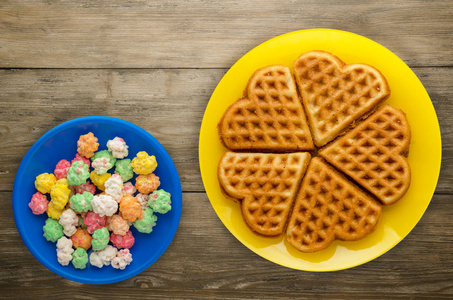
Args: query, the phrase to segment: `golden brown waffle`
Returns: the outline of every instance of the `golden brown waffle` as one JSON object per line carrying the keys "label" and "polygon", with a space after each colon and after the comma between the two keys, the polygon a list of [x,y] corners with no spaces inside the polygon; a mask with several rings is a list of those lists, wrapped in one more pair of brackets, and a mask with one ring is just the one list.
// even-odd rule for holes
{"label": "golden brown waffle", "polygon": [[314,146],[303,109],[299,99],[293,78],[289,68],[285,66],[275,65],[257,70],[250,79],[244,92],[244,98],[237,100],[227,109],[218,125],[220,138],[225,147],[231,150],[250,150],[282,152],[291,151],[313,150]]}
{"label": "golden brown waffle", "polygon": [[321,158],[315,156],[311,161],[299,192],[287,227],[286,236],[287,241],[298,250],[304,252],[313,252],[321,250],[327,247],[336,239],[349,241],[362,238],[373,231],[381,215],[381,205],[347,180],[331,167]]}
{"label": "golden brown waffle", "polygon": [[368,190],[386,205],[392,204],[401,198],[409,188],[411,177],[410,167],[405,156],[408,154],[411,134],[409,124],[403,111],[386,104],[354,129],[319,152],[321,156],[353,179],[360,185]]}
{"label": "golden brown waffle", "polygon": [[390,89],[385,78],[378,70],[371,66],[363,64],[351,64],[347,65],[337,57],[329,53],[321,51],[312,51],[301,55],[293,64],[296,80],[308,118],[314,141],[317,146],[323,146],[348,128],[356,121],[374,109],[390,95]]}
{"label": "golden brown waffle", "polygon": [[243,218],[253,231],[264,236],[277,236],[283,233],[295,196],[310,159],[310,153],[273,154],[255,153],[241,153],[227,152],[220,161],[218,171],[218,177],[222,190],[226,196],[240,202]]}

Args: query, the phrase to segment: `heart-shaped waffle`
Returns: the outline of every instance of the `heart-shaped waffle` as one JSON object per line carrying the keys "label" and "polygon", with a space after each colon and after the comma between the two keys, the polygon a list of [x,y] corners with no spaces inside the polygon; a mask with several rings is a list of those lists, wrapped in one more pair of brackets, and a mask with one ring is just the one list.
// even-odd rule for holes
{"label": "heart-shaped waffle", "polygon": [[257,70],[251,77],[244,92],[244,97],[233,103],[225,112],[218,125],[218,129],[221,141],[225,147],[231,150],[252,150],[281,152],[292,151],[313,150],[314,146],[303,109],[299,99],[292,75],[288,67],[279,65],[273,65]]}
{"label": "heart-shaped waffle", "polygon": [[321,250],[327,247],[336,239],[351,241],[362,238],[373,231],[381,215],[381,205],[342,176],[319,157],[315,157],[311,161],[299,192],[287,227],[286,236],[287,241],[298,250],[304,252],[313,252]]}
{"label": "heart-shaped waffle", "polygon": [[409,187],[411,175],[410,168],[407,159],[411,134],[409,124],[403,111],[386,104],[358,126],[348,133],[323,149],[319,153],[322,157],[356,181],[360,185],[376,196],[383,204],[388,205],[397,201],[405,194]]}
{"label": "heart-shaped waffle", "polygon": [[240,202],[243,218],[253,231],[264,236],[277,236],[283,233],[297,191],[310,159],[310,153],[273,154],[255,153],[241,153],[227,152],[220,161],[218,171],[218,176],[222,192],[228,197]]}
{"label": "heart-shaped waffle", "polygon": [[302,54],[295,62],[293,66],[297,83],[309,122],[315,144],[320,147],[332,140],[358,120],[376,107],[390,96],[390,89],[384,76],[374,67],[364,64],[351,64],[347,65],[337,57],[329,53],[321,51],[313,51]]}

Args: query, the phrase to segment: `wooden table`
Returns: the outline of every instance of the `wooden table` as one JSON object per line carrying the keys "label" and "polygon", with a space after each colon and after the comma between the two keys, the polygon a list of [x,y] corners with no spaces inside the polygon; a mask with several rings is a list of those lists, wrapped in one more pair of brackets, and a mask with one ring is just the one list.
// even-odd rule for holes
{"label": "wooden table", "polygon": [[[453,135],[451,131],[453,124],[453,2],[444,0],[330,1],[262,1],[112,0],[106,1],[0,0],[0,202],[3,208],[0,212],[0,298],[66,298],[75,295],[87,299],[105,296],[126,299],[147,297],[180,299],[191,298],[284,298],[453,298]],[[217,217],[204,191],[198,164],[198,136],[204,110],[216,85],[232,64],[253,47],[277,35],[296,30],[322,27],[351,31],[368,37],[387,47],[407,63],[421,80],[432,100],[438,115],[443,141],[442,168],[436,192],[426,213],[410,234],[392,250],[367,264],[343,271],[324,273],[303,272],[282,267],[255,255],[232,236]],[[34,142],[49,129],[67,120],[88,115],[104,115],[118,117],[137,124],[154,135],[168,151],[177,166],[183,187],[183,211],[179,228],[173,241],[162,257],[143,273],[123,282],[102,286],[85,285],[63,279],[45,268],[31,255],[21,240],[14,223],[11,204],[14,177],[22,158]]]}

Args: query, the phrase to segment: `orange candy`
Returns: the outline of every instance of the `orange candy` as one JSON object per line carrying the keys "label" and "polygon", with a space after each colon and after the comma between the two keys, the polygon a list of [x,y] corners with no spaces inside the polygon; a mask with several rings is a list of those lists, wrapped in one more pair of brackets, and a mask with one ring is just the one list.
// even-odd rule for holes
{"label": "orange candy", "polygon": [[136,183],[135,185],[138,191],[143,194],[149,194],[156,190],[160,186],[160,182],[159,177],[152,173],[151,174],[143,175],[139,175],[136,179]]}
{"label": "orange candy", "polygon": [[81,247],[87,250],[91,247],[91,242],[92,238],[90,234],[88,233],[87,229],[82,229],[79,227],[76,232],[71,238],[74,248],[78,248]]}
{"label": "orange candy", "polygon": [[142,208],[140,204],[136,198],[128,194],[121,198],[120,206],[120,210],[122,218],[125,220],[133,222],[144,217],[144,214]]}
{"label": "orange candy", "polygon": [[77,143],[77,152],[82,156],[89,158],[93,156],[95,151],[97,151],[99,146],[98,139],[94,136],[92,132],[87,133],[89,134],[81,135]]}

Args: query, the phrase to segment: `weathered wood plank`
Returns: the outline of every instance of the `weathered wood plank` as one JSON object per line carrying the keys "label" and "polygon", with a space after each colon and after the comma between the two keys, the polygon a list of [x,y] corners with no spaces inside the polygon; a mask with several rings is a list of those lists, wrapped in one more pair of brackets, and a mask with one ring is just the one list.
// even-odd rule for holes
{"label": "weathered wood plank", "polygon": [[240,297],[261,299],[270,298],[293,299],[321,297],[326,298],[398,298],[417,297],[439,299],[453,297],[453,213],[451,209],[451,196],[436,194],[422,220],[401,243],[384,255],[364,265],[347,270],[328,273],[313,273],[294,270],[276,265],[254,254],[232,236],[217,217],[204,193],[184,193],[183,209],[180,226],[171,245],[161,258],[147,270],[131,279],[113,285],[93,286],[68,281],[45,269],[28,251],[22,242],[15,228],[10,205],[11,192],[0,192],[0,202],[5,209],[0,210],[0,234],[2,242],[2,254],[0,258],[0,283],[1,297],[30,298],[64,298],[83,292],[84,299],[92,299],[108,294],[123,299],[132,299],[152,294],[154,298],[186,299],[191,298],[207,299],[218,298],[234,299]]}
{"label": "weathered wood plank", "polygon": [[[198,135],[204,111],[211,95],[226,70],[222,69],[142,70],[57,70],[0,70],[0,190],[12,190],[14,177],[21,160],[30,147],[40,136],[53,127],[72,118],[90,115],[105,115],[122,118],[138,125],[147,130],[162,143],[173,159],[179,172],[184,191],[203,191],[198,162]],[[453,127],[452,104],[453,91],[449,87],[453,72],[453,68],[413,68],[429,93],[436,108],[443,135],[443,164],[437,192],[446,193],[453,193],[453,133],[447,129]]]}
{"label": "weathered wood plank", "polygon": [[231,66],[238,58],[257,45],[273,37],[292,31],[311,28],[334,28],[358,33],[379,42],[394,52],[411,66],[451,66],[451,50],[453,46],[453,6],[451,1],[438,0],[434,1],[414,0],[360,1],[355,0],[339,1],[290,1],[268,0],[241,1],[237,0],[223,1],[132,1],[112,0],[107,3],[85,0],[75,1],[21,0],[5,0],[0,3],[0,67],[9,68],[226,68]]}

